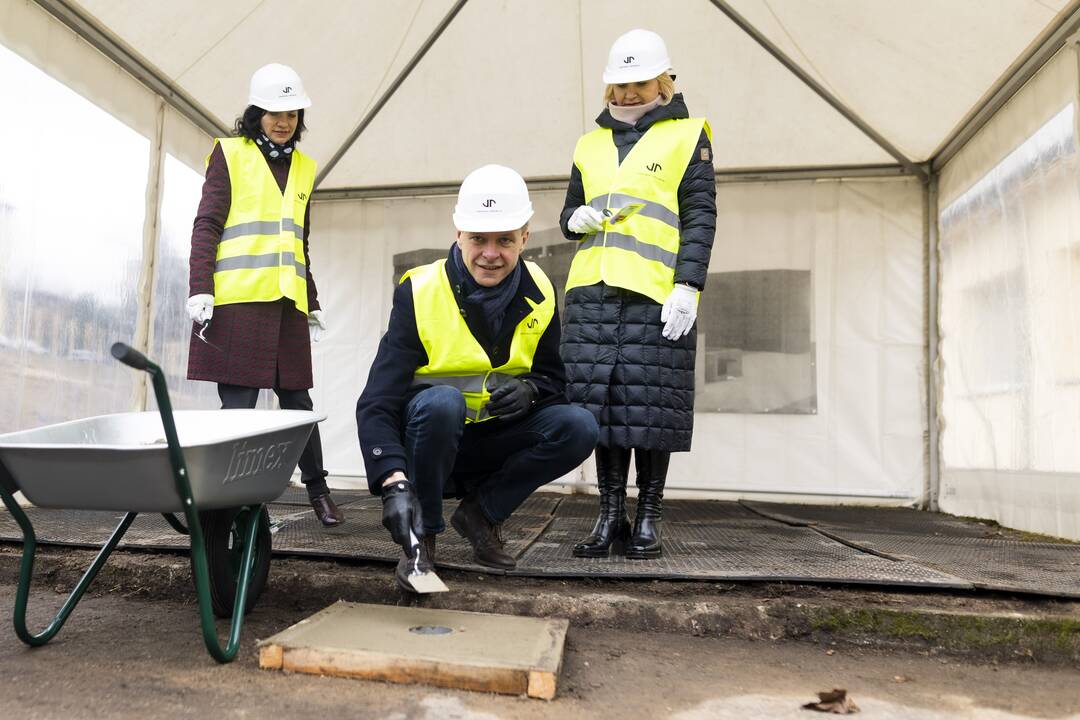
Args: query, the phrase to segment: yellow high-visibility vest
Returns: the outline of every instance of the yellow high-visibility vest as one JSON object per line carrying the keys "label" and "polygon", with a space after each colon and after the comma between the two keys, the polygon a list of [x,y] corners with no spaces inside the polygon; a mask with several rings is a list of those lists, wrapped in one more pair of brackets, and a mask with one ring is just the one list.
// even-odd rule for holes
{"label": "yellow high-visibility vest", "polygon": [[223,151],[231,182],[231,204],[217,252],[214,276],[214,305],[250,302],[271,302],[285,297],[292,300],[298,310],[306,315],[308,311],[306,268],[302,225],[316,176],[316,162],[294,148],[285,190],[281,191],[262,153],[255,144],[241,137],[216,139]]}
{"label": "yellow high-visibility vest", "polygon": [[414,384],[447,385],[460,389],[466,401],[466,423],[479,422],[490,419],[486,407],[492,391],[509,378],[530,372],[538,344],[553,318],[556,308],[552,283],[536,263],[522,260],[544,297],[538,304],[525,297],[533,310],[516,325],[507,362],[494,368],[490,358],[469,329],[461,313],[446,273],[445,259],[410,270],[402,276],[401,283],[410,278],[418,335],[428,356],[428,363],[415,371]]}
{"label": "yellow high-visibility vest", "polygon": [[611,129],[600,128],[580,137],[574,152],[574,162],[581,175],[586,203],[600,211],[616,211],[631,203],[642,203],[645,207],[616,225],[605,225],[598,233],[587,235],[579,245],[570,268],[565,290],[601,282],[645,295],[662,304],[674,288],[674,272],[680,244],[680,224],[678,189],[704,128],[711,141],[711,130],[704,118],[662,120],[651,126],[620,163]]}

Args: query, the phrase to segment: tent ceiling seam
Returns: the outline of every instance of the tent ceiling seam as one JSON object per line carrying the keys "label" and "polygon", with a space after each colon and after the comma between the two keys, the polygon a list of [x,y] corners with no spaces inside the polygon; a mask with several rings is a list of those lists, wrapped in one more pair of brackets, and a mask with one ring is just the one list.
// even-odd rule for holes
{"label": "tent ceiling seam", "polygon": [[907,157],[881,134],[810,75],[753,25],[730,6],[726,0],[708,0],[711,4],[727,16],[732,22],[770,54],[802,82],[881,148],[924,182],[928,180],[928,175],[925,169]]}
{"label": "tent ceiling seam", "polygon": [[1037,39],[1029,47],[1029,51],[1021,55],[1013,64],[969,112],[931,155],[931,168],[936,173],[958,153],[987,123],[1067,42],[1069,37],[1080,29],[1080,0],[1073,0],[1068,10],[1062,12],[1060,21],[1044,30],[1041,40]]}
{"label": "tent ceiling seam", "polygon": [[177,81],[181,78],[218,46],[227,38],[243,23],[265,4],[265,0],[260,0],[256,5],[214,42],[195,58],[184,68],[176,74]]}
{"label": "tent ceiling seam", "polygon": [[458,0],[451,8],[379,99],[321,170],[314,181],[316,190],[329,174],[400,87],[464,6],[468,0]]}
{"label": "tent ceiling seam", "polygon": [[171,81],[168,77],[110,32],[103,28],[84,12],[65,0],[33,0],[38,6],[142,84],[203,131],[212,136],[222,136],[230,134],[226,126],[216,117]]}

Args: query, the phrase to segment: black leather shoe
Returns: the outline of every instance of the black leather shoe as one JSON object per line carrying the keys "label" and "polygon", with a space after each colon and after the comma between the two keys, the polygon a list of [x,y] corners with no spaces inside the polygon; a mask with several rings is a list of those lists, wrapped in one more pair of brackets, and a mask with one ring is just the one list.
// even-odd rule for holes
{"label": "black leather shoe", "polygon": [[310,501],[316,516],[324,527],[333,527],[341,524],[344,520],[343,514],[328,493],[326,493],[311,498]]}
{"label": "black leather shoe", "polygon": [[459,505],[451,517],[451,526],[472,545],[476,562],[482,565],[499,569],[513,569],[516,565],[516,560],[504,550],[504,544],[500,535],[500,526],[492,523],[486,518],[474,498],[465,498]]}
{"label": "black leather shoe", "polygon": [[[436,545],[436,535],[429,535],[419,538],[419,554],[417,562],[417,569],[422,573],[429,572],[434,569]],[[409,574],[414,570],[413,561],[403,552],[397,564],[395,572],[395,579],[398,586],[403,591],[414,594],[418,592],[412,586],[408,579]]]}

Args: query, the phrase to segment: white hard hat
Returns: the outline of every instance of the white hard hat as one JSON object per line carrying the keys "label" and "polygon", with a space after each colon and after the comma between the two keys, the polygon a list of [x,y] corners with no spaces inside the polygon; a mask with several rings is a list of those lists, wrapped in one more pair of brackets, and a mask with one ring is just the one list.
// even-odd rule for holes
{"label": "white hard hat", "polygon": [[249,103],[270,112],[298,110],[310,107],[312,103],[305,91],[302,81],[297,73],[290,67],[276,63],[271,63],[258,69],[251,78],[249,93]]}
{"label": "white hard hat", "polygon": [[654,32],[635,28],[616,39],[609,52],[608,62],[603,74],[603,81],[606,85],[628,83],[649,80],[671,70],[671,62],[664,40]]}
{"label": "white hard hat", "polygon": [[517,172],[505,166],[490,164],[474,170],[465,178],[460,188],[453,218],[457,230],[467,232],[499,232],[515,230],[524,226],[533,215],[533,209],[525,182]]}

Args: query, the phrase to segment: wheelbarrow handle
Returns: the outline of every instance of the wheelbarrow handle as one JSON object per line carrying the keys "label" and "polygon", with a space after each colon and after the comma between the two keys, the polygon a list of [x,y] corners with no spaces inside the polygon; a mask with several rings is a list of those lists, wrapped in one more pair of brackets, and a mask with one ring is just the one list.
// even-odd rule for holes
{"label": "wheelbarrow handle", "polygon": [[145,355],[126,344],[121,342],[115,342],[111,348],[111,354],[119,361],[137,370],[150,370],[153,364],[149,361]]}

